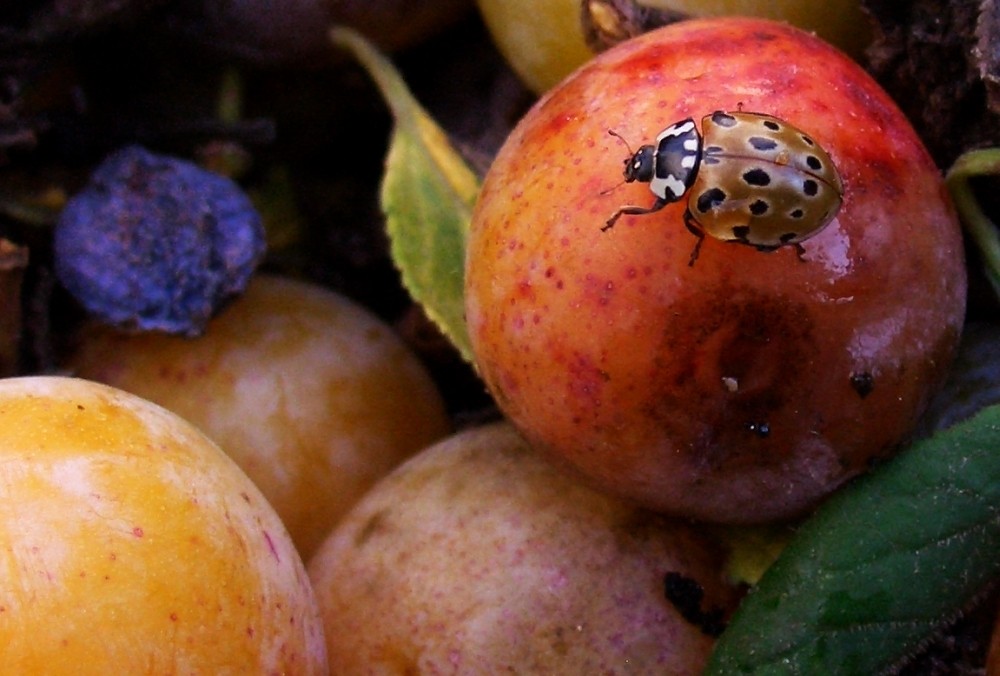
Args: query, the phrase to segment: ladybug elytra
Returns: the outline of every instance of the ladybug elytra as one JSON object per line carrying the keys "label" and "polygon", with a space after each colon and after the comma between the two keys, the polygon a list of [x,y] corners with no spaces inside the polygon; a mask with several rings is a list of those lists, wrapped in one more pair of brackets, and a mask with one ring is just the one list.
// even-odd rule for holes
{"label": "ladybug elytra", "polygon": [[779,118],[759,113],[717,111],[703,118],[700,135],[692,117],[673,124],[658,134],[655,144],[643,145],[625,161],[625,182],[648,182],[657,200],[649,207],[622,205],[601,228],[608,231],[622,215],[650,214],[688,195],[685,225],[698,239],[688,264],[695,262],[704,236],[748,245],[767,252],[791,244],[802,256],[801,242],[819,233],[835,217],[843,200],[843,184],[831,157],[809,135]]}

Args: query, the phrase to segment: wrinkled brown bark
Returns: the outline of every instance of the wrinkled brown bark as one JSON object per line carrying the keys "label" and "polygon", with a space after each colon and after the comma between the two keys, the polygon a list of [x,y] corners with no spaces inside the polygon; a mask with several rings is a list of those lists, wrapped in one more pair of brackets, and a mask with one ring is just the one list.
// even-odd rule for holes
{"label": "wrinkled brown bark", "polygon": [[876,37],[868,52],[869,66],[874,75],[904,110],[941,167],[947,167],[966,149],[1000,144],[1000,24],[994,0],[916,0],[910,3],[898,3],[887,0],[865,0],[862,4],[875,20]]}

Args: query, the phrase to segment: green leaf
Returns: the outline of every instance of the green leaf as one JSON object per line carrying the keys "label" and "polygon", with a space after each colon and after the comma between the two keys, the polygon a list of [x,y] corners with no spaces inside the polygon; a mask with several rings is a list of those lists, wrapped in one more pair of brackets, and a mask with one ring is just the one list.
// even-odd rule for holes
{"label": "green leaf", "polygon": [[894,460],[838,493],[810,518],[754,590],[747,596],[718,642],[706,673],[711,675],[754,674],[876,674],[916,651],[925,639],[967,607],[1000,573],[1000,406],[993,406],[941,433],[919,442]]}
{"label": "green leaf", "polygon": [[467,236],[473,207],[479,190],[478,178],[449,143],[446,135],[414,98],[390,62],[359,34],[351,29],[338,27],[331,30],[330,37],[333,43],[350,51],[367,70],[389,105],[395,120],[381,191],[381,203],[386,216],[393,260],[401,272],[404,285],[412,296],[457,348],[466,360],[471,360],[471,351],[464,318],[464,262]]}
{"label": "green leaf", "polygon": [[957,159],[946,175],[946,182],[964,227],[978,250],[983,261],[986,275],[992,286],[995,293],[1000,297],[1000,231],[983,209],[972,188],[971,181],[977,177],[1000,175],[1000,148],[990,148],[966,152]]}

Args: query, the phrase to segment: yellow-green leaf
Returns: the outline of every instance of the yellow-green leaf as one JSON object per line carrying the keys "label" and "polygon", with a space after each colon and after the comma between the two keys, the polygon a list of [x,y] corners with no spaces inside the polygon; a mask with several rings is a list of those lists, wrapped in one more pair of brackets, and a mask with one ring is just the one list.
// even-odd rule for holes
{"label": "yellow-green leaf", "polygon": [[970,236],[982,259],[986,276],[992,285],[995,293],[1000,297],[1000,230],[983,208],[972,188],[973,179],[988,176],[1000,176],[1000,147],[968,151],[957,159],[947,173],[946,181],[963,225]]}
{"label": "yellow-green leaf", "polygon": [[393,260],[401,272],[407,290],[467,360],[472,360],[464,318],[464,263],[467,235],[473,207],[479,190],[479,180],[451,145],[446,135],[414,98],[392,64],[358,33],[338,26],[329,32],[333,43],[350,51],[370,74],[392,111],[395,121],[381,189],[381,204],[386,216]]}

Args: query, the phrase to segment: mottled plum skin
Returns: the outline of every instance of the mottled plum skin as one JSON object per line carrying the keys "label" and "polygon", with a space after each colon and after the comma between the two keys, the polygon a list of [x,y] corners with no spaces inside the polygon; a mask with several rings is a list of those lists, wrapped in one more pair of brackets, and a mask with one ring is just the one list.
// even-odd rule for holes
{"label": "mottled plum skin", "polygon": [[[678,23],[621,45],[587,64],[541,100],[516,127],[487,175],[473,218],[466,269],[467,318],[478,369],[503,410],[528,438],[597,484],[656,509],[722,522],[758,522],[800,515],[841,484],[903,445],[952,358],[964,316],[966,280],[960,230],[937,169],[901,112],[858,66],[820,40],[788,26],[760,20],[728,18]],[[812,135],[832,155],[845,185],[843,207],[830,225],[804,244],[803,261],[790,246],[771,253],[706,238],[694,267],[687,266],[695,239],[683,224],[684,203],[675,203],[654,214],[622,217],[611,231],[600,229],[620,204],[650,205],[655,198],[644,183],[616,186],[629,151],[607,131],[612,128],[635,145],[651,141],[666,125],[689,116],[696,119],[717,109],[763,112],[785,119]]]}
{"label": "mottled plum skin", "polygon": [[327,641],[330,671],[334,674],[574,674],[683,676],[703,672],[717,632],[738,601],[739,592],[724,581],[721,552],[693,527],[599,493],[556,471],[507,424],[499,423],[457,433],[405,462],[373,488],[333,531],[309,563],[309,574],[320,604]]}

